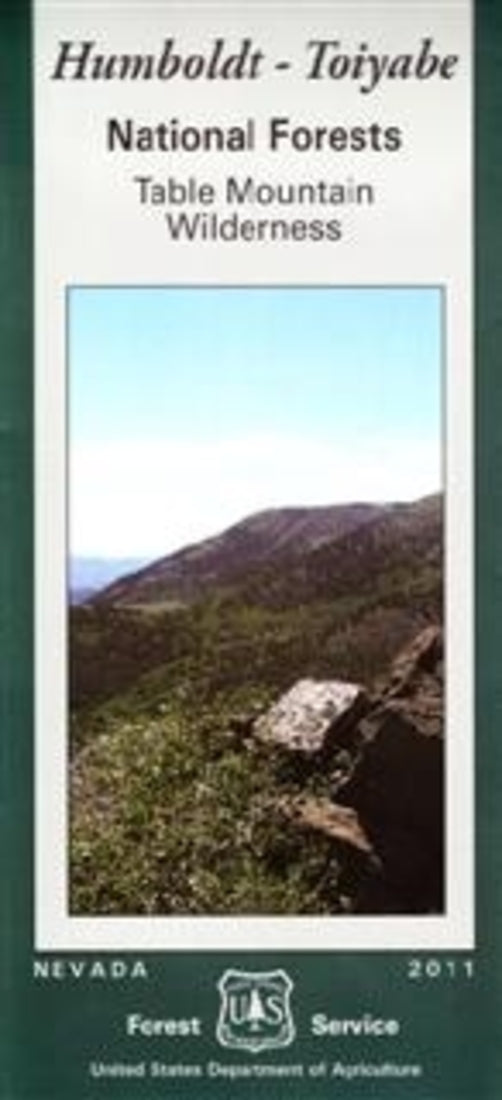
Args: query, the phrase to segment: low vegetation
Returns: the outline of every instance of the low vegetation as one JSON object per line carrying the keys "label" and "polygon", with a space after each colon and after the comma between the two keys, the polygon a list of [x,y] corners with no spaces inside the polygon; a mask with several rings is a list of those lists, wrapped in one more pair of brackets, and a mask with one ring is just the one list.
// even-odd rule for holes
{"label": "low vegetation", "polygon": [[370,525],[297,556],[262,562],[233,584],[219,583],[182,605],[159,588],[157,600],[138,605],[125,588],[121,601],[105,598],[71,610],[71,909],[79,914],[202,913],[316,913],[341,911],[345,903],[339,888],[339,871],[325,842],[302,834],[280,814],[280,799],[309,787],[321,794],[329,794],[329,776],[295,774],[281,758],[243,734],[243,718],[258,711],[300,677],[341,678],[369,684],[387,669],[396,652],[427,623],[440,621],[442,601],[439,501],[389,528]]}

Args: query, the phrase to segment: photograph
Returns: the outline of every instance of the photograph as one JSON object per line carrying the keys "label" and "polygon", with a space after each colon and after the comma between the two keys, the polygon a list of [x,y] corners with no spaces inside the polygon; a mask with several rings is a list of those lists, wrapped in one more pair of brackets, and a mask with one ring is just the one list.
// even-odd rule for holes
{"label": "photograph", "polygon": [[443,622],[444,618],[444,290],[437,286],[131,286],[80,286],[67,289],[68,493],[68,891],[71,916],[297,916],[348,917],[443,914],[445,910],[445,827]]}

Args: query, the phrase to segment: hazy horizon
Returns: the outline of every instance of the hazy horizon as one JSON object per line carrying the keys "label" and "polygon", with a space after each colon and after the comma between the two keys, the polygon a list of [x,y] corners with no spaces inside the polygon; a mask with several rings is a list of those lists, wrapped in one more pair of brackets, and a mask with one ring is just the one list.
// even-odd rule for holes
{"label": "hazy horizon", "polygon": [[141,558],[151,560],[218,533],[251,514],[277,507],[322,507],[346,503],[411,501],[441,490],[441,296],[435,288],[284,288],[78,288],[71,290],[69,326],[70,400],[70,544],[72,557],[110,559]]}

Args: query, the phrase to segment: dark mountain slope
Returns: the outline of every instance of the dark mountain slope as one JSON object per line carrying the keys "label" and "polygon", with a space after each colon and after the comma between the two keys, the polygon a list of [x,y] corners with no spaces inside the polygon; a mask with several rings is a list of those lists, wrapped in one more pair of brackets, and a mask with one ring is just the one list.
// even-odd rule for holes
{"label": "dark mountain slope", "polygon": [[[200,599],[170,608],[165,597],[147,602],[135,578],[120,584],[122,599],[98,599],[74,610],[71,617],[70,671],[71,699],[79,707],[138,686],[142,695],[150,693],[151,685],[139,685],[144,674],[173,683],[188,682],[198,695],[239,685],[264,684],[280,690],[301,674],[329,677],[333,668],[341,676],[366,678],[375,676],[396,651],[426,624],[442,621],[442,545],[440,497],[434,497],[409,505],[396,505],[382,516],[305,553],[286,553],[235,578],[234,585],[206,584]],[[138,575],[142,586],[144,574],[150,577],[150,568]]]}
{"label": "dark mountain slope", "polygon": [[[95,602],[122,605],[140,605],[174,601],[189,603],[202,597],[208,592],[247,587],[248,578],[262,575],[265,583],[271,578],[283,576],[282,586],[288,587],[291,566],[295,581],[302,576],[315,575],[317,569],[330,569],[329,561],[332,550],[341,540],[353,537],[346,550],[340,549],[340,556],[358,546],[358,533],[373,527],[375,523],[391,521],[388,538],[392,541],[394,514],[400,531],[419,522],[420,505],[385,505],[357,503],[319,508],[288,508],[266,511],[249,517],[215,537],[187,547],[119,580],[106,588],[95,597]],[[312,567],[305,572],[304,564],[316,551],[320,558],[312,558]],[[366,555],[362,542],[361,559]],[[367,551],[371,554],[371,539]]]}
{"label": "dark mountain slope", "polygon": [[425,575],[439,579],[442,559],[442,496],[434,495],[412,503],[389,506],[371,521],[352,529],[304,554],[292,554],[281,562],[280,570],[272,560],[261,568],[250,572],[239,589],[239,596],[244,602],[282,608],[329,599],[334,600],[349,596],[373,596],[400,585],[407,588],[416,584],[418,578]]}

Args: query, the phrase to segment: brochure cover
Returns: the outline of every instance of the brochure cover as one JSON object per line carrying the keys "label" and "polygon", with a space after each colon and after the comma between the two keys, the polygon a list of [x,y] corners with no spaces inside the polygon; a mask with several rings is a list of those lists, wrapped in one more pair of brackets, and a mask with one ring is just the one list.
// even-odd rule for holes
{"label": "brochure cover", "polygon": [[2,810],[7,851],[2,879],[3,1098],[328,1097],[493,1100],[500,1076],[500,875],[497,858],[499,554],[497,331],[498,132],[500,19],[492,5],[449,0],[264,3],[39,0],[5,6],[2,15],[2,369]]}

